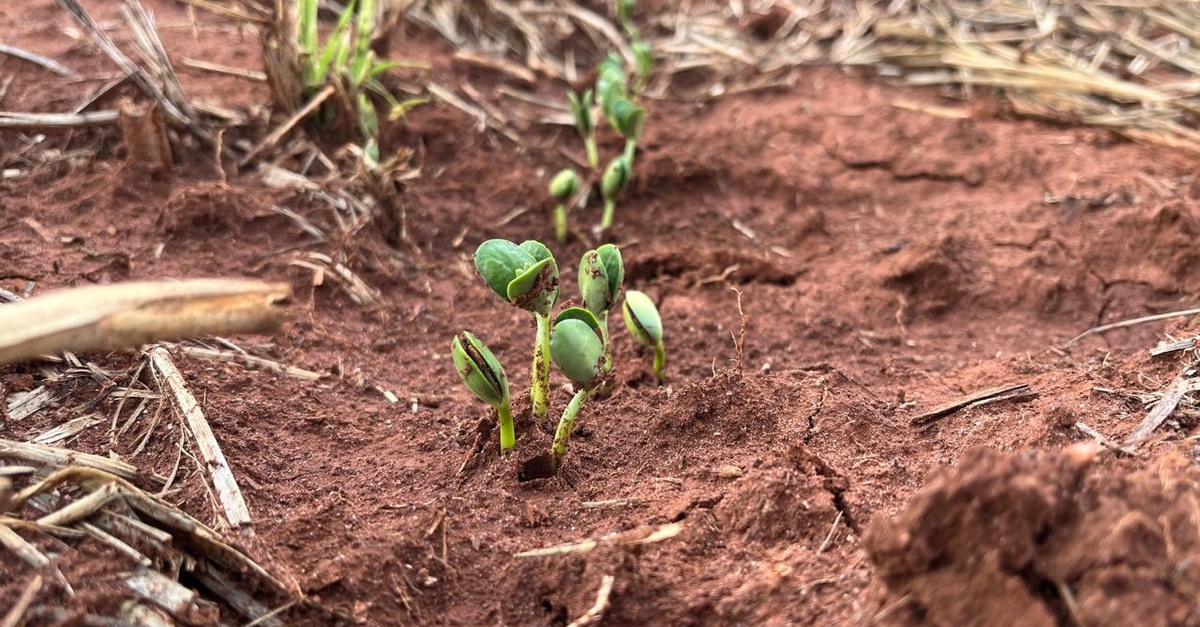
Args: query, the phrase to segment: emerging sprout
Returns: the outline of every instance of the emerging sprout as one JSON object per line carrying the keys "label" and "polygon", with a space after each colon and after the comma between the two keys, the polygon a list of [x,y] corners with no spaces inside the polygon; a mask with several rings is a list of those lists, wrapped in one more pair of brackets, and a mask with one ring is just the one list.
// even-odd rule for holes
{"label": "emerging sprout", "polygon": [[623,156],[629,169],[633,168],[633,160],[637,144],[644,128],[645,118],[645,110],[626,98],[623,97],[612,103],[610,114],[610,122],[615,130],[627,139]]}
{"label": "emerging sprout", "polygon": [[551,355],[555,364],[578,388],[558,424],[552,446],[551,475],[556,472],[567,452],[567,445],[577,416],[583,404],[594,392],[602,377],[604,356],[606,349],[602,335],[600,322],[590,310],[583,308],[571,308],[563,311],[556,317],[551,343]]}
{"label": "emerging sprout", "polygon": [[505,454],[515,446],[515,439],[508,384],[503,368],[492,352],[476,337],[465,330],[460,336],[456,336],[452,341],[452,359],[456,370],[467,388],[480,400],[490,405],[497,411],[499,427],[501,455]]}
{"label": "emerging sprout", "polygon": [[641,345],[653,348],[655,353],[653,367],[659,385],[663,384],[666,356],[663,341],[663,327],[660,315],[652,300],[642,292],[629,289],[626,293],[623,309],[623,314],[626,325],[630,332]]}
{"label": "emerging sprout", "polygon": [[587,251],[582,257],[578,277],[580,293],[585,307],[595,315],[599,322],[605,350],[604,372],[612,371],[612,361],[608,338],[608,318],[610,310],[615,306],[624,278],[624,269],[622,256],[619,248],[611,244],[605,244],[594,250]]}
{"label": "emerging sprout", "polygon": [[594,169],[599,168],[599,155],[595,135],[595,126],[590,103],[592,99],[592,90],[584,90],[581,96],[570,90],[567,95],[570,108],[575,121],[576,128],[585,142],[585,147],[588,163]]}
{"label": "emerging sprout", "polygon": [[604,208],[600,228],[601,234],[611,228],[616,202],[628,182],[630,171],[629,166],[623,156],[616,158],[608,164],[603,174],[601,182],[601,189],[604,202]]}
{"label": "emerging sprout", "polygon": [[628,89],[626,71],[619,55],[611,52],[598,66],[595,97],[605,114],[611,118],[609,111],[612,103],[626,95]]}
{"label": "emerging sprout", "polygon": [[558,201],[555,209],[554,220],[556,239],[561,243],[566,243],[568,234],[565,202],[577,192],[579,180],[574,169],[566,168],[557,173],[549,183],[548,189],[550,196]]}
{"label": "emerging sprout", "polygon": [[549,356],[550,330],[548,317],[559,295],[559,269],[551,253],[541,242],[529,240],[519,245],[504,239],[493,239],[483,242],[476,251],[474,260],[477,270],[494,292],[509,303],[531,312],[537,324],[531,380],[531,402],[535,419],[544,421],[548,419]]}

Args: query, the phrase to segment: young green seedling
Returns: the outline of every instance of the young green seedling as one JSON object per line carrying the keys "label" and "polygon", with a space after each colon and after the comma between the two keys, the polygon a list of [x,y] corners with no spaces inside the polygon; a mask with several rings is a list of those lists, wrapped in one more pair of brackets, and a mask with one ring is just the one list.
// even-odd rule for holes
{"label": "young green seedling", "polygon": [[594,392],[603,375],[603,361],[606,350],[599,321],[590,310],[583,308],[571,308],[563,311],[556,317],[551,343],[551,355],[554,362],[565,375],[577,386],[578,390],[564,412],[558,424],[552,446],[554,468],[559,467],[567,452],[567,445],[578,414],[583,404]]}
{"label": "young green seedling", "polygon": [[600,322],[601,337],[605,346],[604,372],[612,371],[612,360],[608,332],[608,317],[619,296],[624,277],[624,267],[621,253],[617,245],[605,244],[594,250],[587,251],[581,259],[578,278],[580,293],[585,307],[595,315]]}
{"label": "young green seedling", "polygon": [[504,239],[494,239],[483,242],[476,251],[474,260],[477,270],[494,292],[509,303],[531,312],[537,323],[531,379],[531,403],[535,419],[545,422],[548,418],[548,408],[550,327],[548,317],[559,295],[559,269],[549,249],[539,242],[530,240],[519,245]]}
{"label": "young green seedling", "polygon": [[615,158],[606,168],[601,179],[601,189],[604,202],[604,208],[600,228],[601,235],[611,228],[616,202],[628,182],[630,172],[628,164],[623,156]]}
{"label": "young green seedling", "polygon": [[493,407],[497,411],[500,437],[500,449],[502,456],[515,446],[515,437],[510,405],[510,397],[507,379],[500,363],[483,342],[469,332],[464,331],[460,336],[456,336],[452,341],[452,358],[455,368],[465,385],[477,398]]}
{"label": "young green seedling", "polygon": [[595,135],[595,125],[591,108],[592,92],[590,89],[584,91],[581,96],[570,90],[567,95],[570,108],[575,121],[576,128],[584,140],[587,159],[590,166],[594,169],[599,168],[599,155]]}
{"label": "young green seedling", "polygon": [[627,77],[623,62],[618,54],[614,52],[609,54],[598,66],[596,84],[596,101],[601,107],[606,116],[611,117],[609,113],[611,104],[618,99],[625,96],[628,88]]}
{"label": "young green seedling", "polygon": [[576,193],[578,188],[579,178],[574,169],[566,168],[557,173],[550,182],[548,188],[549,193],[557,202],[554,215],[554,222],[556,238],[562,244],[566,243],[568,235],[566,212],[566,201]]}
{"label": "young green seedling", "polygon": [[644,128],[645,118],[645,110],[626,98],[622,97],[613,102],[610,111],[610,121],[614,129],[626,139],[625,149],[623,155],[627,168],[632,169],[637,144]]}
{"label": "young green seedling", "polygon": [[660,315],[652,300],[643,292],[632,290],[627,290],[623,307],[623,316],[627,327],[636,340],[642,345],[654,349],[654,358],[653,367],[659,386],[663,383],[666,358],[665,349],[663,342],[663,327]]}

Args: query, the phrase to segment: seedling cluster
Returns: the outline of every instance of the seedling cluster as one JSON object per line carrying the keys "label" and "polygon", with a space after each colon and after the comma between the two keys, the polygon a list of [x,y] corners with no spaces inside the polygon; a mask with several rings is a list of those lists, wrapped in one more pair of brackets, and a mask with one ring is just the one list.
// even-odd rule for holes
{"label": "seedling cluster", "polygon": [[[633,68],[627,68],[619,53],[609,53],[598,65],[594,89],[585,89],[581,94],[568,90],[567,98],[576,129],[583,140],[587,162],[593,175],[598,175],[603,212],[597,231],[601,238],[611,229],[617,202],[632,177],[638,144],[645,127],[646,110],[639,102],[654,65],[650,46],[643,40],[632,20],[635,0],[617,0],[617,17],[626,31],[634,57]],[[566,242],[568,230],[566,224],[566,203],[579,189],[580,176],[570,168],[559,171],[552,179],[549,192],[556,203],[554,216],[556,237],[561,244]],[[625,139],[624,150],[600,170],[600,156],[596,138],[597,118],[593,107],[597,107],[616,133]],[[591,195],[591,182],[582,198],[585,203]],[[574,181],[567,193],[567,181]],[[595,176],[588,176],[587,181],[595,180]]]}
{"label": "seedling cluster", "polygon": [[302,105],[317,97],[317,93],[332,89],[332,94],[317,112],[317,123],[326,126],[345,124],[343,117],[350,116],[363,141],[363,153],[371,166],[379,165],[380,157],[378,142],[379,130],[379,115],[373,96],[386,103],[388,119],[395,120],[403,116],[412,108],[427,101],[422,98],[397,99],[381,82],[383,73],[398,67],[414,67],[414,63],[379,59],[371,45],[378,29],[376,0],[350,0],[332,30],[322,43],[319,36],[318,10],[319,0],[298,0],[293,43],[299,67],[299,99]]}
{"label": "seedling cluster", "polygon": [[[531,461],[534,476],[554,476],[566,455],[569,439],[581,408],[603,383],[613,368],[607,319],[620,298],[625,272],[621,250],[610,243],[585,252],[580,261],[578,282],[582,306],[563,309],[549,321],[560,292],[558,265],[548,247],[534,240],[517,244],[500,238],[482,242],[473,257],[477,271],[492,290],[506,302],[533,314],[537,329],[530,380],[530,399],[535,422],[549,424],[548,401],[551,361],[573,384],[576,392],[559,419],[550,452]],[[452,339],[452,361],[463,383],[478,398],[497,411],[502,456],[514,448],[516,442],[507,377],[499,360],[480,339],[466,331]],[[662,323],[652,302],[642,292],[628,291],[623,310],[627,326],[640,344],[655,347],[655,375],[662,383],[665,354],[662,341]]]}
{"label": "seedling cluster", "polygon": [[[530,379],[530,406],[535,423],[555,428],[550,450],[525,462],[522,476],[529,479],[556,475],[566,455],[576,419],[585,403],[610,379],[613,363],[608,321],[621,296],[626,271],[620,248],[608,243],[583,253],[578,267],[579,306],[567,307],[553,315],[560,293],[560,267],[548,247],[532,239],[518,244],[501,238],[484,241],[474,253],[474,267],[492,291],[509,305],[528,311],[536,323]],[[654,66],[650,50],[632,21],[635,0],[616,0],[617,17],[629,38],[635,64],[629,69],[617,53],[610,53],[599,63],[594,88],[566,94],[576,127],[582,139],[590,171],[585,177],[569,167],[560,171],[549,180],[548,191],[555,204],[553,221],[556,240],[564,244],[568,236],[567,209],[581,198],[585,201],[598,191],[604,207],[599,229],[601,235],[611,227],[616,204],[632,176],[638,143],[644,129],[646,110],[637,102]],[[466,388],[497,412],[501,455],[507,455],[517,444],[508,380],[501,363],[481,339],[464,330],[452,340],[452,361]],[[642,292],[628,291],[621,310],[627,328],[640,345],[654,350],[654,373],[660,385],[664,382],[665,353],[662,322],[654,303]],[[549,419],[550,366],[552,362],[573,385],[574,394],[555,426]],[[596,108],[625,142],[623,151],[600,169]]]}

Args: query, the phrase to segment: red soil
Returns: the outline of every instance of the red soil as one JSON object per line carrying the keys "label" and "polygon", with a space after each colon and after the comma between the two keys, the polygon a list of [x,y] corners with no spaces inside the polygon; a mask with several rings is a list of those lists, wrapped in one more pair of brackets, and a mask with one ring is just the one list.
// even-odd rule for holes
{"label": "red soil", "polygon": [[[457,110],[425,105],[385,133],[385,145],[416,147],[422,174],[404,193],[409,241],[393,249],[394,232],[375,222],[347,243],[309,245],[307,236],[269,206],[284,205],[322,226],[332,225],[329,207],[301,193],[269,189],[250,173],[231,172],[225,184],[199,149],[171,174],[157,176],[125,163],[114,129],[51,133],[31,148],[30,133],[0,133],[1,165],[21,175],[0,181],[0,286],[15,291],[153,278],[244,276],[291,282],[297,293],[294,317],[277,336],[238,339],[243,347],[329,376],[316,384],[178,356],[247,497],[257,536],[244,542],[258,559],[295,577],[312,600],[287,614],[288,624],[564,625],[592,606],[603,575],[615,576],[606,625],[819,624],[1180,624],[1197,622],[1197,479],[1186,418],[1170,421],[1134,459],[1064,447],[1089,439],[1073,427],[1077,420],[1119,440],[1145,415],[1134,395],[1160,391],[1180,368],[1176,358],[1148,359],[1163,325],[1140,326],[1087,340],[1067,353],[1050,349],[1092,325],[1181,307],[1200,287],[1196,161],[1167,149],[1118,141],[1101,131],[1024,122],[978,106],[968,119],[947,119],[896,106],[901,101],[964,107],[931,91],[900,88],[860,73],[805,68],[794,90],[734,95],[707,105],[654,101],[634,182],[617,211],[615,235],[626,256],[627,288],[647,291],[665,316],[669,386],[654,388],[649,360],[614,320],[616,375],[611,394],[585,405],[564,472],[556,479],[518,483],[517,467],[550,445],[518,398],[518,459],[500,459],[491,440],[459,476],[488,410],[460,386],[448,356],[450,337],[465,328],[483,337],[505,364],[516,391],[525,387],[533,328],[530,316],[498,301],[474,272],[469,255],[490,237],[553,240],[544,183],[579,143],[569,128],[520,126],[521,146],[487,133]],[[52,1],[0,7],[0,40],[56,58],[89,78],[114,70]],[[182,4],[162,0],[152,5],[172,54],[259,69],[257,42],[217,17],[200,13],[200,39],[193,38]],[[41,604],[104,611],[120,604],[111,577],[128,565],[86,539],[64,551],[64,572],[82,593],[72,601],[48,589]],[[0,110],[69,111],[104,81],[71,82],[0,55],[0,76],[15,77]],[[289,263],[297,250],[346,251],[353,271],[384,294],[379,307],[358,307],[333,285],[312,286],[312,272]],[[453,49],[411,26],[399,51],[430,63],[432,81],[490,92],[501,80],[450,62]],[[179,68],[187,92],[221,106],[259,106],[269,98],[262,84]],[[919,431],[908,424],[920,411],[981,389],[1012,382],[1029,383],[1037,398],[965,409]],[[58,407],[18,423],[0,423],[0,436],[22,440],[76,415],[99,387],[79,379]],[[588,553],[517,559],[520,551],[614,534],[630,540],[677,521],[683,531],[656,544],[609,542]],[[141,468],[166,474],[175,460],[175,437],[165,428],[137,458],[133,437],[112,449]],[[217,524],[202,477],[191,473],[171,499],[200,519]],[[0,608],[16,597],[30,573],[14,556],[0,552]],[[0,368],[5,394],[44,378],[36,364]],[[584,244],[575,239],[554,249],[569,287]],[[107,455],[109,437],[97,426],[69,446]],[[92,356],[103,368],[125,369],[135,358],[129,353]],[[560,412],[570,397],[556,373],[551,407]],[[582,231],[600,218],[594,209],[572,218]],[[90,2],[100,20],[113,19],[116,8]],[[395,391],[402,402],[389,405],[374,385]],[[261,124],[229,135],[260,136]]]}

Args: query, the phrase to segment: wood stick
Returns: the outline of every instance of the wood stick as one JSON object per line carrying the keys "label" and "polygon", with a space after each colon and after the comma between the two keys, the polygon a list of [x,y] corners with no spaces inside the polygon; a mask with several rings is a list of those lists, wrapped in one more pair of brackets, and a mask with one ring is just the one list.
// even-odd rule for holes
{"label": "wood stick", "polygon": [[103,530],[95,525],[86,522],[79,525],[86,531],[99,541],[111,547],[115,550],[124,555],[141,566],[147,568],[153,566],[153,561],[128,544]]}
{"label": "wood stick", "polygon": [[333,85],[328,85],[312,97],[305,105],[277,127],[238,161],[238,167],[242,168],[259,156],[260,153],[273,147],[302,120],[314,112],[329,98],[335,93],[336,89]]}
{"label": "wood stick", "polygon": [[39,66],[62,77],[73,79],[79,78],[78,74],[53,59],[12,46],[0,43],[0,54],[4,54],[15,57]]}
{"label": "wood stick", "polygon": [[197,279],[177,282],[141,282],[60,290],[0,308],[0,364],[12,363],[55,352],[132,348],[151,341],[209,334],[254,333],[275,329],[282,322],[284,311],[280,304],[292,294],[288,284],[218,279]]}
{"label": "wood stick", "polygon": [[0,622],[0,627],[19,627],[25,623],[25,613],[42,587],[43,579],[40,575],[35,575],[29,582],[16,602]]}
{"label": "wood stick", "polygon": [[518,558],[543,557],[591,551],[604,544],[627,546],[656,543],[675,537],[684,530],[684,524],[676,522],[662,525],[647,533],[641,529],[635,529],[630,531],[610,534],[602,537],[521,552],[513,556]]}
{"label": "wood stick", "polygon": [[145,71],[121,51],[107,34],[99,27],[77,0],[57,0],[60,6],[72,16],[76,22],[92,39],[103,52],[139,85],[142,89],[159,103],[165,113],[179,124],[191,128],[194,123],[163,91],[149,76]]}
{"label": "wood stick", "polygon": [[0,458],[13,458],[59,469],[74,465],[103,471],[127,480],[136,480],[139,476],[137,468],[124,462],[94,455],[51,446],[15,441],[0,438]]}
{"label": "wood stick", "polygon": [[983,390],[935,407],[910,419],[910,426],[917,427],[925,426],[970,406],[976,406],[985,402],[992,402],[1028,396],[1032,391],[1027,383],[1020,383],[1000,386]]}
{"label": "wood stick", "polygon": [[197,592],[188,588],[158,572],[147,568],[139,568],[125,579],[125,584],[141,598],[166,611],[176,620],[188,625],[205,625],[216,624],[219,617],[219,610],[216,605],[202,599]]}
{"label": "wood stick", "polygon": [[50,560],[35,547],[6,525],[0,525],[0,544],[7,548],[32,567],[40,570],[45,569],[50,569],[55,579],[59,584],[70,596],[74,596],[74,590],[58,568],[52,564]]}
{"label": "wood stick", "polygon": [[1200,391],[1200,378],[1189,378],[1191,370],[1190,366],[1179,373],[1163,393],[1162,397],[1157,401],[1148,414],[1124,442],[1125,447],[1135,448],[1144,441],[1171,415],[1182,400],[1188,393]]}
{"label": "wood stick", "polygon": [[111,482],[104,485],[83,497],[56,511],[37,519],[38,524],[52,526],[65,526],[91,516],[117,496],[117,485]]}
{"label": "wood stick", "polygon": [[120,114],[115,110],[103,110],[73,114],[47,113],[0,112],[0,128],[67,128],[116,124]]}
{"label": "wood stick", "polygon": [[232,528],[241,530],[245,535],[252,535],[252,522],[250,513],[231,470],[210,426],[192,393],[188,390],[181,374],[172,362],[169,352],[161,346],[150,351],[151,364],[164,378],[172,391],[179,409],[183,415],[196,441],[227,519]]}
{"label": "wood stick", "polygon": [[188,67],[205,71],[237,77],[258,82],[265,82],[267,78],[265,73],[259,71],[247,70],[235,67],[223,65],[206,61],[185,57],[181,59],[181,64]]}
{"label": "wood stick", "polygon": [[1146,316],[1094,327],[1081,333],[1060,347],[1065,349],[1070,347],[1089,336],[1120,328],[1124,328],[1152,322],[1195,315],[1200,315],[1200,308],[1191,309]]}

